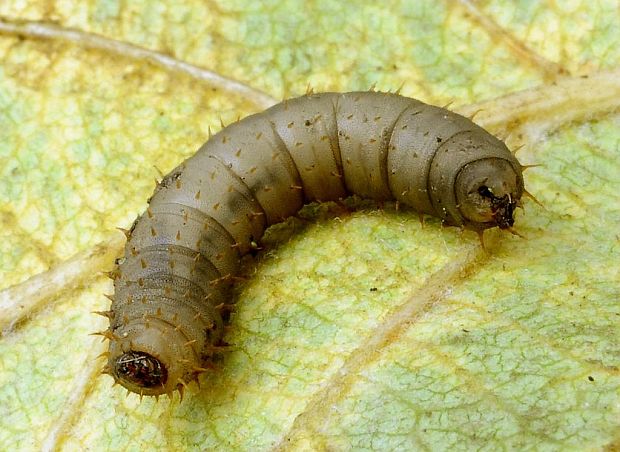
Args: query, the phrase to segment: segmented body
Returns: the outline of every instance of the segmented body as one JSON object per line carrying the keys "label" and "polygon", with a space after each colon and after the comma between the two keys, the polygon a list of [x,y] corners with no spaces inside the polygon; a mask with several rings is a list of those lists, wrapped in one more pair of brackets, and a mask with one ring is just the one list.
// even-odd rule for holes
{"label": "segmented body", "polygon": [[377,200],[395,200],[424,214],[433,215],[452,225],[459,225],[478,231],[494,226],[511,227],[514,207],[524,191],[521,165],[502,142],[461,115],[401,95],[371,92],[313,94],[290,100],[230,125],[212,137],[192,156],[164,178],[151,198],[147,210],[130,229],[124,256],[115,272],[115,294],[111,310],[109,372],[128,389],[147,396],[168,393],[187,384],[206,369],[224,334],[221,307],[229,302],[231,276],[238,274],[240,258],[252,249],[252,243],[259,240],[267,227],[295,214],[306,202],[338,200],[352,194]]}

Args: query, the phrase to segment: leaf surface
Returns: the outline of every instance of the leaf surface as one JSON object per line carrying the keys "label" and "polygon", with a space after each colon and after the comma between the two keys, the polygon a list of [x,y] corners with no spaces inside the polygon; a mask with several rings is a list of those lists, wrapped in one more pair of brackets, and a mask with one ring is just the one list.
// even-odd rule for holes
{"label": "leaf surface", "polygon": [[[62,1],[7,0],[0,3],[0,235],[0,326],[0,445],[2,449],[130,450],[157,449],[310,450],[385,449],[605,449],[620,442],[620,260],[620,134],[620,34],[617,29],[618,2],[556,2],[549,7],[537,2],[320,2],[182,1]],[[248,267],[249,280],[239,286],[238,305],[226,340],[235,346],[181,403],[128,396],[99,373],[105,344],[87,334],[106,328],[106,321],[89,312],[107,309],[111,283],[104,276],[123,243],[115,227],[128,227],[145,205],[155,180],[192,154],[213,130],[284,98],[304,93],[308,84],[318,91],[398,88],[404,82],[403,94],[470,114],[519,150],[520,161],[545,165],[526,172],[526,187],[545,207],[528,200],[516,226],[526,240],[492,230],[485,238],[490,253],[483,253],[474,234],[444,227],[431,218],[422,227],[415,213],[389,207],[333,214],[324,207],[307,210],[310,221],[292,221],[269,232],[269,251]]]}

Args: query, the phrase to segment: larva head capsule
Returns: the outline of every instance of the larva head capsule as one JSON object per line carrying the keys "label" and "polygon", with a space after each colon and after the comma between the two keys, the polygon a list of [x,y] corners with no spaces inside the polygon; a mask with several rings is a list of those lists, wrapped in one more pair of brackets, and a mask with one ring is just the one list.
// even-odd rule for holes
{"label": "larva head capsule", "polygon": [[155,357],[145,352],[131,350],[122,354],[116,359],[113,372],[119,381],[136,387],[149,389],[163,387],[168,380],[168,372],[165,366]]}
{"label": "larva head capsule", "polygon": [[435,211],[447,224],[460,226],[480,232],[488,228],[499,227],[503,229],[511,228],[514,223],[514,211],[524,191],[522,167],[504,143],[474,124],[469,124],[464,131],[457,133],[441,143],[433,158],[428,175],[429,194]]}
{"label": "larva head capsule", "polygon": [[524,189],[522,174],[518,162],[513,162],[500,158],[484,158],[467,164],[459,173],[457,177],[455,187],[457,203],[460,213],[467,222],[466,225],[472,229],[481,230],[497,226],[503,230],[512,227],[514,223],[514,212],[523,193]]}
{"label": "larva head capsule", "polygon": [[142,395],[152,395],[171,394],[182,386],[196,377],[196,373],[191,368],[199,363],[198,358],[191,347],[186,347],[182,345],[186,340],[179,331],[162,322],[153,322],[147,329],[143,324],[131,323],[115,331],[116,338],[111,340],[108,365],[109,373],[114,377],[115,381],[130,391]]}

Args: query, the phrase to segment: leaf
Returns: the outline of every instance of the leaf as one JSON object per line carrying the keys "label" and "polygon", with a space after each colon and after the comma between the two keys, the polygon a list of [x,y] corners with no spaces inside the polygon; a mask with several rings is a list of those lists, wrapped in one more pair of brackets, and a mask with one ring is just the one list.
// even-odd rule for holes
{"label": "leaf", "polygon": [[[620,417],[619,194],[619,147],[620,51],[616,3],[579,1],[548,6],[533,2],[356,2],[288,3],[183,1],[172,7],[163,2],[45,2],[8,0],[0,4],[0,189],[2,221],[0,323],[5,331],[0,341],[0,444],[3,449],[468,449],[604,449],[618,446]],[[311,224],[289,223],[272,231],[272,246],[241,290],[227,341],[237,347],[180,403],[127,396],[98,373],[105,345],[88,335],[107,323],[89,312],[107,309],[111,284],[100,272],[108,270],[122,243],[114,227],[127,227],[144,207],[156,179],[194,152],[214,128],[261,109],[276,99],[302,94],[309,83],[317,91],[366,89],[374,83],[383,91],[404,85],[401,93],[464,112],[506,139],[524,163],[545,165],[526,172],[526,186],[545,207],[528,202],[516,225],[526,239],[490,232],[488,255],[481,251],[475,236],[428,221],[423,228],[413,212],[365,209],[340,217],[318,213]]]}

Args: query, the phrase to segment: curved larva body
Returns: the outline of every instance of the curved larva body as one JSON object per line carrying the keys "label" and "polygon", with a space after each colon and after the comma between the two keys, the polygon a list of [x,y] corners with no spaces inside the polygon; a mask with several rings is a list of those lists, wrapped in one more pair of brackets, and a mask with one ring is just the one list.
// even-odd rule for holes
{"label": "curved larva body", "polygon": [[460,115],[395,94],[369,92],[311,94],[285,102],[226,127],[203,145],[197,153],[168,174],[157,188],[146,211],[131,229],[124,257],[115,272],[115,295],[111,310],[109,372],[129,390],[146,395],[169,393],[196,378],[208,365],[222,337],[223,327],[219,307],[228,301],[229,277],[237,273],[240,259],[262,235],[267,227],[295,214],[306,202],[335,200],[353,194],[378,200],[396,200],[422,213],[434,215],[449,223],[480,231],[494,226],[507,227],[513,224],[512,212],[523,192],[522,167],[502,142]]}

